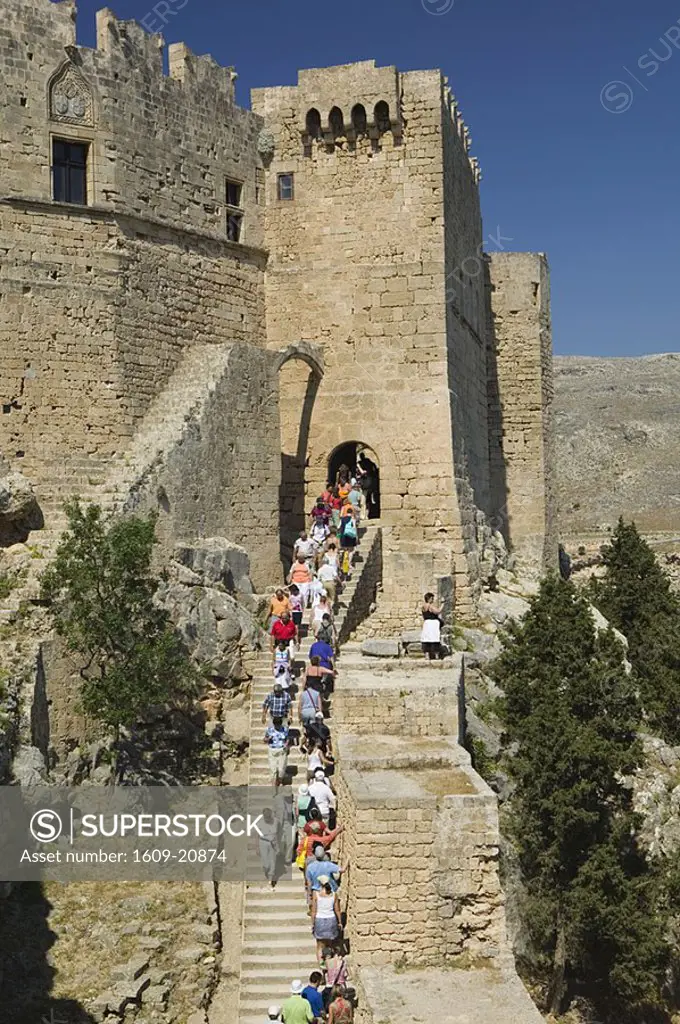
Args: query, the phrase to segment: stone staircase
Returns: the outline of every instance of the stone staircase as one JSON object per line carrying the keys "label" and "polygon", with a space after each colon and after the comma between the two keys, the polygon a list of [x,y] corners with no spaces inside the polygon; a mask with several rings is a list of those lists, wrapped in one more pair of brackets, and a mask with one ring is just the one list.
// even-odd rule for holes
{"label": "stone staircase", "polygon": [[[233,346],[202,343],[190,347],[158,396],[154,399],[137,427],[134,438],[123,453],[110,459],[85,458],[73,461],[67,468],[55,463],[47,476],[43,467],[38,499],[46,521],[45,529],[31,533],[28,543],[36,552],[36,559],[30,563],[28,579],[10,597],[0,600],[0,624],[14,620],[22,601],[36,598],[39,589],[38,577],[53,556],[66,523],[62,502],[77,493],[84,501],[97,502],[107,511],[123,507],[154,470],[161,460],[180,443],[190,423],[200,417],[201,411],[210,401],[231,357]],[[25,469],[30,478],[30,466]]]}
{"label": "stone staircase", "polygon": [[[267,1019],[267,1008],[272,1004],[280,1006],[290,993],[290,982],[299,977],[306,985],[310,972],[316,968],[316,945],[311,933],[311,923],[306,911],[304,884],[301,872],[293,866],[293,876],[281,879],[273,891],[268,883],[247,882],[245,886],[239,1017],[238,1024],[260,1024]],[[252,787],[269,785],[266,747],[263,741],[264,728],[261,722],[261,704],[272,687],[271,656],[263,651],[255,666],[251,690],[249,767],[248,784]],[[380,541],[379,528],[370,524],[361,530],[361,544],[358,561],[336,604],[335,621],[338,635],[342,635],[343,624],[362,598],[361,579],[372,549]],[[289,778],[295,794],[300,783],[306,780],[306,759],[297,747],[292,747],[289,758]],[[313,637],[308,636],[303,639],[297,661],[306,661]]]}

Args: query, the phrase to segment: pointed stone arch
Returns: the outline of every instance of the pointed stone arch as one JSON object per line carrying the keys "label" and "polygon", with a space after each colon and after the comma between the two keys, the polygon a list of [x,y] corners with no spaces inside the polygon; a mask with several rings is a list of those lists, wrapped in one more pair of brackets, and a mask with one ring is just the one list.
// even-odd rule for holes
{"label": "pointed stone arch", "polygon": [[281,439],[281,473],[279,489],[279,533],[280,555],[283,571],[287,572],[290,567],[294,540],[306,524],[306,483],[310,434],[313,409],[324,372],[323,354],[320,348],[307,342],[296,342],[277,352],[274,359],[274,370],[279,379],[279,404]]}
{"label": "pointed stone arch", "polygon": [[290,359],[297,359],[301,360],[307,364],[319,380],[324,375],[324,364],[322,351],[319,347],[307,342],[302,341],[290,345],[283,349],[277,352],[274,366],[277,373]]}

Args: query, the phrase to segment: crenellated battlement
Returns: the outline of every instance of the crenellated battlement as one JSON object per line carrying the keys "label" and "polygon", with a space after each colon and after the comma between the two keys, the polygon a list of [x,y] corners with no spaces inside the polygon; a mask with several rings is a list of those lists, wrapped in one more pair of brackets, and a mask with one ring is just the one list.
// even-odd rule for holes
{"label": "crenellated battlement", "polygon": [[220,94],[231,103],[235,102],[234,85],[237,76],[233,67],[222,67],[209,55],[195,55],[184,42],[168,45],[169,77],[164,74],[163,59],[166,43],[161,33],[154,30],[156,24],[162,26],[163,21],[154,19],[147,25],[148,15],[141,22],[119,19],[110,8],[100,9],[96,14],[96,46],[92,48],[76,45],[77,9],[74,0],[3,0],[3,18],[7,24],[13,23],[22,30],[14,34],[22,38],[34,31],[42,36],[31,42],[32,59],[42,49],[54,51],[56,47],[72,51],[71,58],[97,63],[104,56],[125,62],[137,70],[143,69],[157,78],[159,85],[168,78]]}
{"label": "crenellated battlement", "polygon": [[444,100],[451,121],[469,159],[475,182],[479,183],[482,178],[482,173],[478,158],[469,153],[472,142],[472,137],[463,117],[455,96],[448,85],[448,76],[443,76]]}
{"label": "crenellated battlement", "polygon": [[[96,14],[96,47],[76,46],[75,8],[71,0],[6,0],[0,25],[0,72],[3,82],[4,141],[11,143],[0,150],[0,193],[42,200],[65,198],[54,193],[54,138],[79,147],[86,166],[85,180],[79,187],[89,205],[107,206],[121,212],[240,241],[257,248],[263,245],[263,224],[257,196],[257,171],[263,166],[257,149],[262,120],[235,103],[235,69],[221,66],[209,55],[196,55],[182,41],[168,47],[169,74],[164,72],[165,43],[161,33],[146,31],[161,23],[155,15],[139,22],[119,19],[109,7]],[[231,203],[227,196],[227,182],[235,183]]]}

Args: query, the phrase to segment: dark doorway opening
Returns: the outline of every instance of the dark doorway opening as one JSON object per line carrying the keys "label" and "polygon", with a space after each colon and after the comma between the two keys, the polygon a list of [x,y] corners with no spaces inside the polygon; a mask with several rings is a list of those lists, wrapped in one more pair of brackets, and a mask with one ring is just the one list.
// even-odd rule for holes
{"label": "dark doorway opening", "polygon": [[378,461],[375,452],[361,441],[348,441],[337,447],[330,455],[328,465],[328,484],[336,485],[340,471],[344,468],[348,469],[351,476],[356,478],[361,483],[366,494],[367,515],[369,519],[376,519],[380,517],[380,482]]}

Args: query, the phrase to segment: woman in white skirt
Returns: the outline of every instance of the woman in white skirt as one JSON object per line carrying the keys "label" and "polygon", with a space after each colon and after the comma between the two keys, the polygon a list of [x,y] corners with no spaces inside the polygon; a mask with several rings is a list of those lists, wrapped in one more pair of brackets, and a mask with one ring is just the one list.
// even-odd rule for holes
{"label": "woman in white skirt", "polygon": [[423,627],[421,633],[421,641],[423,652],[431,660],[442,657],[441,640],[441,619],[442,609],[434,606],[434,593],[429,592],[424,595],[424,602],[422,606]]}

